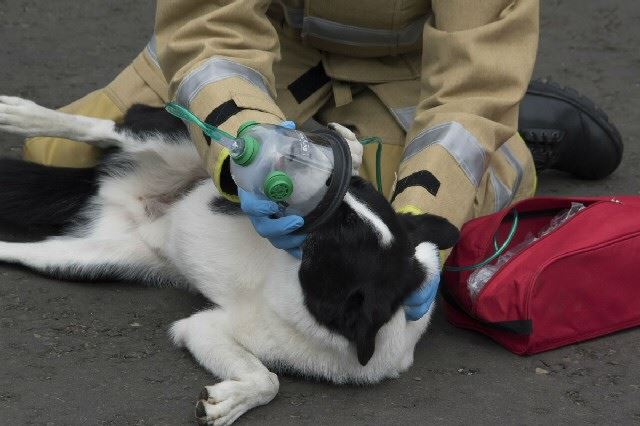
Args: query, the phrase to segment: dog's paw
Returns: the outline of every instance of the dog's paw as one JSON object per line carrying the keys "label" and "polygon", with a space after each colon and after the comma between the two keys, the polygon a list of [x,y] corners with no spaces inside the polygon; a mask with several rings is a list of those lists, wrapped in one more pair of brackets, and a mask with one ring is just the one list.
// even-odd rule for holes
{"label": "dog's paw", "polygon": [[46,108],[42,107],[31,101],[17,97],[5,96],[0,96],[0,130],[30,136],[37,135],[48,126],[50,119],[50,114],[52,111]]}
{"label": "dog's paw", "polygon": [[357,176],[360,167],[362,163],[363,151],[363,146],[358,140],[354,132],[344,126],[337,123],[329,123],[328,126],[329,127],[338,133],[348,142],[352,157],[352,174]]}
{"label": "dog's paw", "polygon": [[200,394],[200,399],[196,406],[196,418],[199,424],[221,426],[230,425],[243,414],[254,407],[266,404],[274,398],[278,391],[279,385],[277,376],[272,373],[265,374],[261,373],[237,380],[227,380],[212,386],[206,386]]}

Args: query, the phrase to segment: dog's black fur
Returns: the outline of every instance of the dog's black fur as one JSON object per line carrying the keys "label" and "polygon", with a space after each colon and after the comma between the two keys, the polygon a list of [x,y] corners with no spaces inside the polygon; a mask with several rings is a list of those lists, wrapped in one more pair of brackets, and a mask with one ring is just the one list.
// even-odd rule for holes
{"label": "dog's black fur", "polygon": [[[22,228],[45,227],[51,233],[57,233],[76,220],[79,213],[98,189],[100,175],[123,175],[134,169],[137,165],[125,158],[118,157],[118,151],[108,150],[103,154],[99,166],[87,168],[52,167],[9,158],[0,158],[0,223]],[[187,136],[187,129],[183,122],[170,114],[165,109],[137,104],[130,108],[117,128],[141,136],[151,133],[158,133],[174,136],[170,140],[179,140],[179,136]]]}
{"label": "dog's black fur", "polygon": [[214,197],[209,203],[209,209],[214,213],[221,214],[234,215],[238,215],[243,214],[240,205],[221,197]]}
{"label": "dog's black fur", "polygon": [[346,203],[321,227],[310,233],[303,246],[303,259],[299,273],[307,308],[318,322],[355,343],[359,362],[365,366],[375,351],[375,338],[380,327],[388,321],[409,294],[419,288],[427,275],[414,256],[416,246],[422,242],[432,242],[442,249],[450,248],[457,242],[458,229],[443,218],[429,215],[399,215],[394,212],[388,201],[367,182],[358,177],[353,177],[348,191],[375,212],[389,228],[394,238],[389,247],[382,247],[375,233]]}
{"label": "dog's black fur", "polygon": [[62,227],[74,217],[96,192],[98,188],[97,183],[98,172],[96,168],[79,169],[75,168],[51,167],[9,158],[2,158],[0,162],[0,222],[6,224],[25,228],[45,226],[56,228]]}
{"label": "dog's black fur", "polygon": [[139,104],[134,104],[126,113],[124,119],[115,126],[119,129],[128,131],[134,134],[142,136],[151,133],[159,133],[167,135],[187,136],[188,132],[187,128],[183,122],[169,113],[163,107],[155,107]]}
{"label": "dog's black fur", "polygon": [[[0,223],[22,228],[47,227],[52,233],[56,233],[72,222],[98,189],[99,177],[103,175],[123,175],[137,166],[129,161],[118,156],[117,151],[107,150],[103,155],[98,167],[84,168],[52,167],[8,158],[0,158]],[[183,122],[168,113],[165,109],[136,104],[129,109],[121,123],[117,124],[118,129],[128,131],[140,136],[151,133],[159,133],[174,136],[171,140],[177,140],[176,136],[187,136],[187,129]]]}
{"label": "dog's black fur", "polygon": [[[442,250],[453,246],[458,238],[458,229],[443,218],[429,215],[408,215],[396,214],[387,200],[368,183],[359,177],[352,177],[348,191],[370,209],[386,224],[394,238],[389,247],[383,247],[370,224],[365,223],[345,202],[327,222],[309,234],[303,246],[303,256],[299,276],[308,310],[319,323],[340,334],[356,344],[359,363],[365,366],[374,353],[376,333],[398,309],[405,298],[423,283],[426,274],[414,256],[416,246],[422,242],[432,242]],[[120,158],[117,151],[106,154],[98,167],[85,169],[50,167],[9,159],[0,160],[0,222],[21,224],[62,225],[70,222],[97,191],[101,175],[125,174],[137,166],[129,160]],[[185,125],[162,108],[134,104],[117,128],[142,136],[151,132],[169,135],[168,142],[175,142],[188,133]],[[240,208],[220,198],[216,198],[209,204],[213,214],[241,214]]]}

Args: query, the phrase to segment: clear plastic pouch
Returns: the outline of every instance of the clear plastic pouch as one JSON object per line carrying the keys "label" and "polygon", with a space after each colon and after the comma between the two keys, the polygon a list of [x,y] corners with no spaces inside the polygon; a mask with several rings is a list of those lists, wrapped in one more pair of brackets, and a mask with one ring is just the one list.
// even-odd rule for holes
{"label": "clear plastic pouch", "polygon": [[553,232],[563,224],[568,221],[580,211],[585,208],[584,204],[573,202],[570,208],[563,211],[557,215],[550,221],[549,225],[540,230],[536,235],[529,233],[521,243],[509,249],[504,253],[493,263],[484,266],[474,271],[469,277],[467,282],[467,286],[471,299],[475,300],[478,295],[487,283],[509,260],[540,239]]}

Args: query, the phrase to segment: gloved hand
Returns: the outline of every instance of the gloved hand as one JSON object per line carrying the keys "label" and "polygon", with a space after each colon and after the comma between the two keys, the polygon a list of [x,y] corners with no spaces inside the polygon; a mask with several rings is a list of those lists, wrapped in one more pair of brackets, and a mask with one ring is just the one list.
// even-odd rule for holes
{"label": "gloved hand", "polygon": [[302,256],[301,246],[307,235],[292,235],[293,232],[303,226],[304,222],[302,216],[290,215],[278,218],[270,217],[278,211],[278,205],[273,201],[261,199],[251,193],[238,188],[238,193],[242,210],[248,215],[257,233],[266,238],[277,248],[285,250],[295,257],[300,259]]}
{"label": "gloved hand", "polygon": [[432,305],[436,297],[438,290],[440,279],[440,275],[436,273],[436,276],[430,281],[425,282],[420,288],[412,293],[404,302],[404,307],[405,315],[408,321],[416,321],[423,317],[428,311]]}
{"label": "gloved hand", "polygon": [[[258,198],[253,194],[238,188],[238,193],[242,210],[248,215],[257,233],[266,238],[277,248],[285,250],[294,257],[301,259],[302,255],[301,246],[307,235],[292,235],[291,233],[303,226],[304,222],[302,216],[291,215],[279,218],[270,217],[278,211],[278,206],[275,202]],[[295,123],[291,121],[283,121],[280,126],[290,129],[295,129]]]}

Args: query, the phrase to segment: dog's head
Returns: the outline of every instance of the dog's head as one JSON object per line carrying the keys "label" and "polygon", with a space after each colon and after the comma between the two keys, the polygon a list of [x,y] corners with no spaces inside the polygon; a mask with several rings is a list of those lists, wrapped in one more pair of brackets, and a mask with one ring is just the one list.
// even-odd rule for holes
{"label": "dog's head", "polygon": [[333,331],[342,335],[355,344],[359,362],[365,366],[375,352],[375,339],[379,329],[397,312],[405,298],[426,280],[439,273],[438,249],[451,248],[456,242],[459,235],[458,229],[440,216],[397,214],[383,196],[361,178],[353,177],[345,200],[340,208],[331,219],[309,235],[303,247],[303,258],[299,273],[299,277],[304,294],[306,307],[318,322]]}

